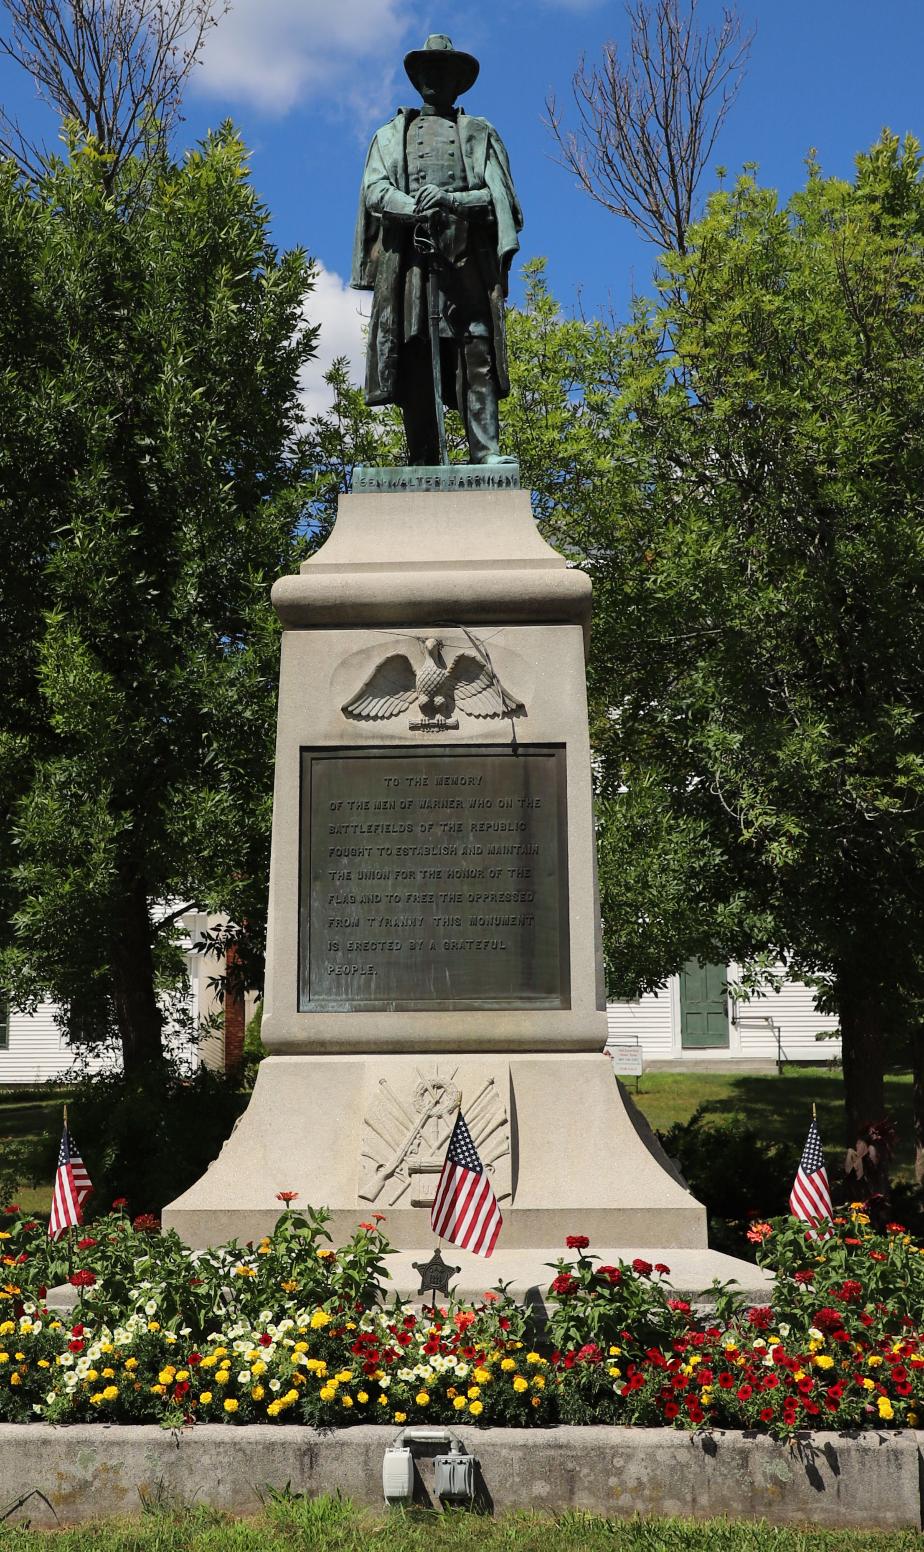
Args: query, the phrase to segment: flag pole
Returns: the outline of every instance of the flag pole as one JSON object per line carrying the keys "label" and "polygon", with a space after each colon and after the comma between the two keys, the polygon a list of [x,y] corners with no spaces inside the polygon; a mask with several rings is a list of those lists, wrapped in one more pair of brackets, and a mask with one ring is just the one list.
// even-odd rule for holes
{"label": "flag pole", "polygon": [[[73,1224],[68,1224],[67,1231],[67,1266],[68,1280],[73,1274]],[[67,1134],[68,1120],[68,1107],[66,1102],[63,1107],[63,1124],[65,1136]]]}

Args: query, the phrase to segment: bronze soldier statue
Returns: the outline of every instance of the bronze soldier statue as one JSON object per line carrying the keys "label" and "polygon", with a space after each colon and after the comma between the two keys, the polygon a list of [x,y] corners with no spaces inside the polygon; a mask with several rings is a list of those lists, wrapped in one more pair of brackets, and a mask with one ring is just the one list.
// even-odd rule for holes
{"label": "bronze soldier statue", "polygon": [[435,35],[405,57],[405,70],[424,101],[422,108],[402,108],[372,139],[364,171],[354,252],[352,285],[374,291],[367,352],[365,398],[370,405],[397,403],[402,409],[411,465],[446,463],[443,404],[462,412],[472,463],[499,464],[498,400],[509,393],[504,314],[510,264],[517,250],[522,218],[504,146],[492,124],[455,106],[457,97],[473,85],[480,67],[474,56],[455,49],[447,36]]}

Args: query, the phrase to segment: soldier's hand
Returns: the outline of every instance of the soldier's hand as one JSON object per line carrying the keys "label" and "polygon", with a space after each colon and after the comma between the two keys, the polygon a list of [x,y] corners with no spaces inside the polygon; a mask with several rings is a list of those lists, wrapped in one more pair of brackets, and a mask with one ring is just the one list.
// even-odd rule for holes
{"label": "soldier's hand", "polygon": [[432,184],[426,184],[418,191],[415,202],[415,210],[418,215],[428,214],[440,209],[448,208],[452,195]]}

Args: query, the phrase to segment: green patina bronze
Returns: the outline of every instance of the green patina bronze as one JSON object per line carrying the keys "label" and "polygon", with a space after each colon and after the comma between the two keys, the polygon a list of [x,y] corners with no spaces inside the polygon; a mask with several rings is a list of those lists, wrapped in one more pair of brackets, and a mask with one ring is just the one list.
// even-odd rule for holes
{"label": "green patina bronze", "polygon": [[402,108],[372,139],[363,176],[353,260],[352,286],[373,291],[366,368],[366,400],[373,405],[395,403],[402,408],[411,466],[446,465],[443,406],[459,409],[464,419],[472,464],[504,464],[499,452],[498,401],[509,392],[504,315],[510,266],[523,222],[505,147],[491,123],[455,107],[457,97],[474,83],[480,66],[473,56],[455,49],[447,36],[431,35],[423,48],[407,54],[404,67],[423,100],[422,108]]}

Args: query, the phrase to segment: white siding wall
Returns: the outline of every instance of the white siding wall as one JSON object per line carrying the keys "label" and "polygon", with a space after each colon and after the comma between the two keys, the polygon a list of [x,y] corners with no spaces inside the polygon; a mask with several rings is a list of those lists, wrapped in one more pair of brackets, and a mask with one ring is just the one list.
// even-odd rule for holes
{"label": "white siding wall", "polygon": [[[54,1006],[48,1003],[41,1005],[33,1016],[12,1012],[9,1019],[9,1037],[8,1048],[0,1050],[0,1086],[11,1084],[32,1084],[66,1075],[78,1053],[68,1045],[54,1021]],[[90,1071],[98,1070],[104,1063],[100,1057],[90,1059]]]}
{"label": "white siding wall", "polygon": [[[681,1045],[678,977],[673,977],[659,994],[646,994],[636,1002],[612,1002],[607,1006],[608,1041],[636,1041],[641,1045],[646,1062],[682,1060],[686,1062],[731,1060],[763,1062],[777,1059],[777,1025],[779,1029],[784,1061],[829,1061],[841,1058],[840,1039],[815,1040],[816,1033],[837,1028],[837,1019],[816,1013],[811,989],[798,982],[786,982],[779,993],[770,992],[730,1006],[729,1048],[723,1049],[683,1050]],[[736,966],[730,966],[729,977],[733,984]]]}

